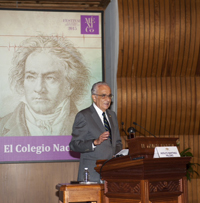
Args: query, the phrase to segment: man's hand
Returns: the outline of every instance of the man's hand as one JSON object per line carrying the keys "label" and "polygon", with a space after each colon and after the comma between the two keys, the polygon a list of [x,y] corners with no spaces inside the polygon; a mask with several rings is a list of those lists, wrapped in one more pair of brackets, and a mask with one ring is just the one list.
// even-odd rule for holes
{"label": "man's hand", "polygon": [[109,135],[109,131],[105,131],[104,133],[100,135],[98,139],[94,140],[94,145],[99,145],[104,141],[108,139]]}

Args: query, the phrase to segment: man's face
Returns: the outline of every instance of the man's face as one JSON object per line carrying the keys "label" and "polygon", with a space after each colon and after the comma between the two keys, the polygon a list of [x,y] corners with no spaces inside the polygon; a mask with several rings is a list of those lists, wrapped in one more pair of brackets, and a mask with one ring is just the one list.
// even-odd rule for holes
{"label": "man's face", "polygon": [[33,52],[27,59],[25,65],[25,70],[24,87],[25,95],[26,99],[32,110],[39,114],[45,115],[54,113],[56,108],[66,97],[68,91],[70,91],[70,87],[65,78],[65,70],[59,59],[55,56],[54,56],[49,53],[42,52],[38,53],[39,52]]}
{"label": "man's face", "polygon": [[111,102],[111,98],[107,97],[107,96],[104,98],[100,97],[102,96],[97,96],[100,95],[110,95],[111,94],[111,90],[109,86],[105,85],[100,85],[99,87],[98,85],[97,92],[98,93],[95,93],[99,95],[93,95],[92,94],[92,98],[95,104],[104,112],[110,107]]}

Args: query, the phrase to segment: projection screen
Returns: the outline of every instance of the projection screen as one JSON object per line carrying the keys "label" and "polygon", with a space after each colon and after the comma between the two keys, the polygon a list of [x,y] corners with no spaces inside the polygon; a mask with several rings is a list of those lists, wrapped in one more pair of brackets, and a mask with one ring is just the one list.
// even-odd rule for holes
{"label": "projection screen", "polygon": [[0,10],[0,68],[1,72],[0,77],[1,90],[0,103],[1,107],[0,116],[0,162],[34,162],[57,161],[75,161],[79,159],[79,154],[70,152],[69,147],[73,122],[77,112],[91,105],[92,102],[90,90],[93,83],[103,80],[103,50],[102,46],[103,42],[102,12],[93,12],[39,11],[15,10]]}

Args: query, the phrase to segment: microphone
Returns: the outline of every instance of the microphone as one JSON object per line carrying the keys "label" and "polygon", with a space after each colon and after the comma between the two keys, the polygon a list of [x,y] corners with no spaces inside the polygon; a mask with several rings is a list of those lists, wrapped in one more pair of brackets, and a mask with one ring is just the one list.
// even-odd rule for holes
{"label": "microphone", "polygon": [[136,132],[135,128],[131,127],[129,127],[127,131],[128,131],[129,135],[131,133],[135,133]]}
{"label": "microphone", "polygon": [[133,124],[138,126],[145,130],[147,132],[152,135],[156,138],[156,136],[150,132],[148,131],[144,128],[135,122],[133,122]]}
{"label": "microphone", "polygon": [[136,129],[133,127],[129,127],[127,131],[128,131],[129,135],[128,138],[130,139],[135,137],[135,135]]}
{"label": "microphone", "polygon": [[128,139],[134,138],[135,136],[134,135],[136,131],[137,130],[133,127],[129,127],[127,131],[129,134],[127,134],[123,127],[124,123],[125,122],[120,123],[122,124],[122,129],[125,134],[126,135]]}

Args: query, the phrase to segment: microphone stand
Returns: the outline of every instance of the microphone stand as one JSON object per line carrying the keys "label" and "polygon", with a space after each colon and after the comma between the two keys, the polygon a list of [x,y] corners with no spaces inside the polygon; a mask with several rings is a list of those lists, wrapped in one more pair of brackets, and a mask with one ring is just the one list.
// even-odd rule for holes
{"label": "microphone stand", "polygon": [[125,142],[125,147],[127,143],[128,138],[129,139],[135,138],[135,134],[136,130],[134,127],[129,127],[127,131],[129,133],[127,134],[123,127],[124,123],[124,122],[121,123],[122,127],[122,130],[125,134],[127,137],[127,139],[124,138]]}
{"label": "microphone stand", "polygon": [[[133,124],[138,126],[145,130],[147,132],[151,135],[155,137],[156,139],[156,136],[144,128],[140,125],[135,122],[133,122]],[[144,134],[144,136],[145,136],[145,135]]]}
{"label": "microphone stand", "polygon": [[[126,132],[123,127],[124,123],[124,122],[121,123],[122,127],[122,130],[125,134],[127,137],[128,139],[128,136]],[[126,141],[127,141],[124,137],[123,135],[123,137],[126,143]]]}

